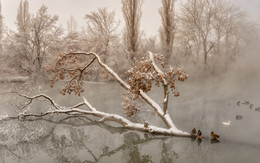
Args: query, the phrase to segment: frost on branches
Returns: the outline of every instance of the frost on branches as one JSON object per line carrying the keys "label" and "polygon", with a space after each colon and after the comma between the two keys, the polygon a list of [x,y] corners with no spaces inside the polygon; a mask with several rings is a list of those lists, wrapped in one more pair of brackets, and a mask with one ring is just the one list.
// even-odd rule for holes
{"label": "frost on branches", "polygon": [[[137,62],[135,66],[128,71],[127,74],[128,79],[127,81],[130,86],[130,92],[135,95],[133,95],[125,96],[124,94],[125,99],[123,104],[126,111],[127,111],[127,115],[133,115],[134,112],[140,110],[139,108],[137,109],[133,107],[132,101],[137,101],[140,94],[140,91],[143,91],[145,93],[151,91],[153,82],[158,87],[163,86],[164,90],[164,97],[163,101],[164,107],[164,114],[166,114],[168,101],[169,93],[172,92],[174,96],[179,96],[179,92],[176,90],[175,83],[176,80],[183,81],[189,77],[184,73],[183,73],[182,69],[175,70],[173,67],[169,66],[165,69],[163,61],[164,60],[163,56],[149,52],[151,57],[147,58],[142,58],[141,61]],[[156,61],[160,64],[162,68],[166,70],[166,72],[162,72],[155,63]],[[170,89],[167,89],[169,85]],[[126,104],[127,101],[129,105]]]}
{"label": "frost on branches", "polygon": [[[178,80],[182,82],[189,77],[180,69],[175,69],[170,66],[165,67],[163,61],[164,59],[162,55],[150,53],[148,57],[136,62],[135,66],[126,72],[127,78],[126,82],[120,78],[118,74],[105,64],[96,53],[90,52],[89,53],[83,52],[71,52],[66,54],[57,56],[55,63],[45,68],[50,75],[50,85],[51,87],[58,81],[65,80],[65,85],[61,88],[60,93],[64,95],[73,93],[76,95],[80,96],[83,91],[83,82],[88,74],[88,68],[96,61],[104,70],[104,75],[106,79],[109,76],[115,79],[126,91],[123,95],[123,100],[122,104],[127,116],[132,116],[141,109],[142,103],[146,103],[150,105],[154,113],[161,118],[167,128],[165,128],[154,126],[145,121],[145,124],[137,123],[132,122],[126,118],[116,114],[105,113],[94,107],[83,97],[83,102],[70,107],[56,107],[56,109],[38,115],[32,114],[22,114],[23,119],[24,118],[31,116],[39,117],[54,113],[64,113],[69,115],[73,114],[92,115],[100,118],[99,122],[112,121],[119,123],[125,128],[160,134],[163,134],[179,136],[189,136],[191,135],[176,128],[168,112],[168,100],[170,95],[179,96],[179,92],[177,90],[175,85]],[[164,97],[162,100],[163,104],[163,108],[146,94],[150,91],[154,85],[158,87],[163,87],[164,93]],[[31,101],[35,98],[23,95],[21,95]],[[86,106],[88,110],[79,109],[80,106]],[[51,98],[48,99],[53,102],[51,103],[56,104]]]}

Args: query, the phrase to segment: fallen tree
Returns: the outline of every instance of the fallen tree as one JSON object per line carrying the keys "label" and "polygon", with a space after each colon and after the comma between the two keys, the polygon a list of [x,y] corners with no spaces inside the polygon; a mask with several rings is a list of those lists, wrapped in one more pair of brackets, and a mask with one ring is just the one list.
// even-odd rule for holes
{"label": "fallen tree", "polygon": [[[126,112],[126,115],[130,117],[140,110],[137,104],[138,102],[143,101],[150,105],[154,112],[165,124],[166,128],[154,126],[145,121],[144,123],[135,123],[120,115],[103,112],[92,106],[83,96],[83,102],[82,102],[70,107],[64,107],[59,105],[49,96],[42,94],[31,97],[17,92],[12,92],[29,100],[27,104],[20,108],[19,119],[24,119],[28,117],[42,117],[50,114],[61,113],[71,115],[91,115],[99,118],[98,122],[112,121],[117,123],[128,129],[137,130],[153,133],[180,136],[190,136],[190,134],[176,128],[168,112],[168,104],[169,96],[171,92],[176,96],[179,96],[179,92],[176,90],[175,85],[176,81],[184,81],[188,76],[180,69],[175,69],[169,65],[166,69],[163,63],[163,56],[149,52],[149,57],[143,58],[133,67],[127,72],[127,82],[120,78],[118,74],[112,70],[109,66],[102,62],[101,58],[95,52],[70,52],[70,53],[58,55],[53,65],[49,65],[46,69],[50,74],[50,86],[52,87],[57,81],[66,80],[65,85],[61,88],[60,93],[64,95],[73,93],[80,96],[83,91],[83,81],[85,76],[88,75],[88,68],[96,61],[104,70],[104,74],[106,77],[111,76],[117,82],[127,91],[124,95],[123,106]],[[40,114],[34,114],[23,111],[26,108],[32,103],[32,101],[39,98],[46,98],[54,108]],[[146,94],[151,90],[154,82],[156,86],[163,86],[164,97],[162,101],[163,105],[163,108]],[[83,110],[78,107],[86,106],[88,110]],[[163,73],[162,69],[167,70]]]}

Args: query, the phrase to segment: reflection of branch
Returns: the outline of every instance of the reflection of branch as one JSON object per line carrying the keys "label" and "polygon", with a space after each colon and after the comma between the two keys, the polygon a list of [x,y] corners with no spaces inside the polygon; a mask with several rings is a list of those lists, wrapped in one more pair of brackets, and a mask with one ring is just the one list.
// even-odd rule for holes
{"label": "reflection of branch", "polygon": [[[131,144],[136,145],[143,144],[153,140],[159,140],[157,139],[161,140],[165,140],[169,138],[166,137],[151,137],[153,138],[141,139],[140,139],[131,143]],[[105,154],[101,154],[98,158],[99,161],[102,157],[106,156],[110,156],[122,150],[123,149],[125,149],[128,145],[126,144],[124,144],[120,146],[115,149],[110,151]]]}
{"label": "reflection of branch", "polygon": [[12,151],[5,145],[3,147],[6,149],[13,155],[19,159],[25,160],[25,159]]}
{"label": "reflection of branch", "polygon": [[[75,127],[87,126],[91,126],[93,125],[101,127],[103,129],[105,129],[112,134],[117,133],[121,134],[127,131],[127,130],[122,127],[115,127],[108,124],[102,123],[98,123],[97,121],[93,121],[93,120],[83,115],[72,115],[74,116],[69,116],[61,120],[57,121],[52,120],[50,119],[46,119],[43,117],[37,117],[33,119],[25,119],[22,121],[44,121],[55,124],[60,124],[69,125]],[[66,122],[66,121],[71,119],[81,119],[82,121],[82,123],[80,124],[76,124],[72,122]],[[12,119],[17,119],[17,117],[13,117]],[[79,122],[78,120],[77,123]],[[87,120],[89,121],[86,121]]]}
{"label": "reflection of branch", "polygon": [[98,162],[98,159],[90,149],[86,146],[84,142],[82,142],[83,145],[86,149],[91,156],[92,154],[93,159],[94,157],[95,162]]}
{"label": "reflection of branch", "polygon": [[[80,140],[81,142],[80,144],[84,146],[86,151],[92,156],[94,160],[93,161],[87,160],[84,162],[98,162],[103,158],[107,156],[110,156],[119,152],[123,150],[125,150],[128,145],[123,142],[122,144],[115,148],[110,150],[109,148],[104,152],[100,154],[95,155],[95,152],[92,152],[95,150],[90,149],[87,144],[84,143],[83,139],[78,139],[78,136],[76,139],[72,139],[72,141],[76,141]],[[71,119],[82,119],[83,123],[81,124],[85,126],[92,125],[96,125],[94,124],[98,122],[93,121],[89,120],[91,121],[87,124],[84,123],[87,122],[83,120],[88,118],[84,116],[70,116],[56,122],[51,120],[39,119],[36,120],[42,121],[46,121],[52,123],[58,124],[62,124],[74,126],[78,127],[80,125],[73,125],[73,122],[68,121]],[[162,137],[151,137],[140,139],[132,139],[128,137],[125,137],[125,139],[131,139],[131,142],[134,146],[135,145],[143,144],[154,140],[165,140],[169,138],[164,136]],[[53,133],[56,127],[54,126],[51,130],[46,136],[40,138],[41,142],[37,141],[39,144],[47,140],[44,139],[50,138]],[[26,144],[30,144],[35,145],[35,140],[34,143],[31,141],[27,141]],[[16,146],[20,144],[24,146],[24,142],[22,142],[17,144],[16,145]],[[32,120],[26,119],[26,121],[30,121]],[[10,151],[11,152],[14,154],[16,154],[14,152]],[[50,140],[53,141],[57,141],[55,140]],[[16,156],[20,158],[18,155]],[[78,122],[79,121],[75,122],[78,123]],[[113,127],[116,128],[118,127]],[[129,142],[130,142],[130,141],[126,141]]]}

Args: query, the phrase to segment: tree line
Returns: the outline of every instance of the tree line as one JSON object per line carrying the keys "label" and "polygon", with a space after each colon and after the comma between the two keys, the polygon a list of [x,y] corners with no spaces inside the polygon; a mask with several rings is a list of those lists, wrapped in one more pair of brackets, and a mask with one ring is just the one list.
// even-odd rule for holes
{"label": "tree line", "polygon": [[[100,8],[85,15],[86,25],[82,30],[78,28],[77,22],[72,15],[68,20],[67,27],[58,26],[58,16],[49,14],[47,6],[42,5],[35,14],[29,11],[29,4],[27,0],[21,0],[17,10],[16,25],[16,30],[11,30],[4,26],[3,17],[0,13],[0,50],[2,61],[5,65],[1,71],[26,75],[33,79],[45,74],[44,67],[52,62],[57,55],[65,52],[86,51],[90,51],[99,54],[103,62],[116,70],[119,74],[124,75],[127,69],[134,65],[149,51],[162,54],[166,65],[171,64],[177,66],[188,64],[197,65],[197,68],[204,68],[213,71],[227,69],[229,64],[237,59],[246,49],[249,45],[252,37],[257,35],[255,24],[248,21],[245,13],[241,9],[226,1],[222,0],[187,0],[179,2],[174,0],[161,0],[161,6],[158,13],[161,17],[161,25],[156,35],[147,37],[140,27],[142,15],[142,8],[143,0],[122,0],[122,11],[124,18],[124,28],[122,32],[117,29],[121,22],[115,18],[115,11],[105,8]],[[95,65],[91,67],[89,78],[93,80],[99,80],[103,72]]]}

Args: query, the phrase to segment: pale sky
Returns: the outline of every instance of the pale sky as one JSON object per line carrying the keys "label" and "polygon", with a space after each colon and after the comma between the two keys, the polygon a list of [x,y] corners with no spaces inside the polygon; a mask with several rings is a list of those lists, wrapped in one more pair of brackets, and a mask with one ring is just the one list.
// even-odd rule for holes
{"label": "pale sky", "polygon": [[[34,13],[40,8],[43,3],[48,7],[48,11],[51,15],[55,14],[59,16],[59,22],[65,29],[66,23],[71,15],[75,17],[78,22],[78,26],[81,27],[86,25],[84,18],[84,16],[92,11],[94,11],[101,7],[107,7],[111,10],[115,10],[116,14],[116,18],[120,20],[121,24],[121,29],[124,24],[123,16],[121,9],[121,0],[28,0],[30,12]],[[144,0],[142,8],[142,16],[141,29],[144,30],[147,35],[156,35],[158,31],[160,24],[160,17],[158,11],[161,5],[161,0]],[[4,18],[4,22],[6,26],[10,29],[16,29],[15,22],[17,11],[18,6],[21,0],[1,0],[2,6],[2,14]],[[229,1],[233,1],[236,5],[241,7],[244,10],[250,15],[252,20],[259,24],[260,24],[260,0],[226,0]]]}

